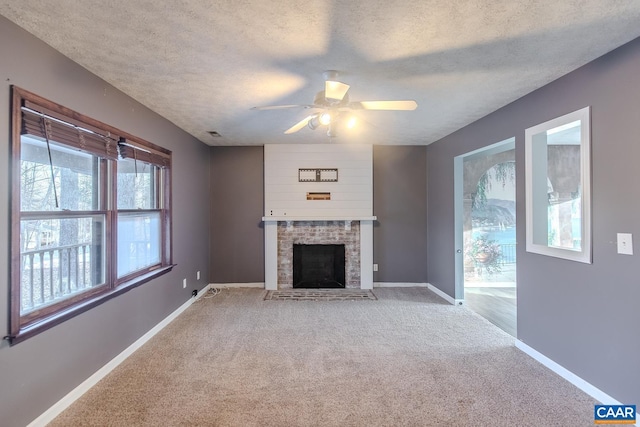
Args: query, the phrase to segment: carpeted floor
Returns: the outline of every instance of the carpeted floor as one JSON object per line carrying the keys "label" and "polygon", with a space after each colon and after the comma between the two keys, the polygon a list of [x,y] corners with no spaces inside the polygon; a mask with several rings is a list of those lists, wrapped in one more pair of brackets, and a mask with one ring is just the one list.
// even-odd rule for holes
{"label": "carpeted floor", "polygon": [[466,308],[449,305],[424,288],[376,288],[377,301],[265,301],[264,289],[226,289],[214,298],[202,298],[53,421],[50,426],[416,426],[592,426],[594,400],[514,347],[513,338]]}

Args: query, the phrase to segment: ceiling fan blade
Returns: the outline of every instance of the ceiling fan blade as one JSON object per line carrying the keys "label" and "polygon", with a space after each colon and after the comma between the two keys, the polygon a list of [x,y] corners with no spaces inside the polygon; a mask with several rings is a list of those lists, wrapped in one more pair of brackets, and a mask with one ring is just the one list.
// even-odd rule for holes
{"label": "ceiling fan blade", "polygon": [[313,114],[308,116],[284,132],[285,134],[289,134],[294,133],[298,131],[307,125],[310,120],[311,120],[318,115],[317,114]]}
{"label": "ceiling fan blade", "polygon": [[355,109],[378,110],[402,110],[407,111],[414,110],[418,107],[416,101],[412,100],[400,100],[398,101],[368,101],[354,102],[348,105]]}
{"label": "ceiling fan blade", "polygon": [[252,107],[251,110],[274,110],[280,109],[301,108],[314,108],[314,106],[312,105],[300,105],[294,104],[296,105],[278,105],[257,107]]}
{"label": "ceiling fan blade", "polygon": [[325,85],[325,98],[340,101],[343,99],[350,87],[349,85],[336,81],[326,80]]}

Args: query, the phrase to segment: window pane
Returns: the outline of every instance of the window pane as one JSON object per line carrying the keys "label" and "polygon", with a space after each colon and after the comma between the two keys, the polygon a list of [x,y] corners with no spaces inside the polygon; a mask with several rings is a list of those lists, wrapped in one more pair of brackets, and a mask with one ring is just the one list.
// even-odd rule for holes
{"label": "window pane", "polygon": [[118,246],[117,250],[118,256],[118,277],[122,277],[128,274],[160,263],[161,259],[161,224],[159,212],[136,212],[132,213],[118,213]]}
{"label": "window pane", "polygon": [[[50,142],[51,160],[50,164],[46,141],[23,135],[21,139],[21,208],[23,212],[40,211],[69,210],[73,211],[98,210],[99,193],[97,188],[99,157],[67,148],[52,141]],[[58,204],[56,207],[56,195]]]}
{"label": "window pane", "polygon": [[128,158],[118,161],[117,165],[118,171],[118,183],[117,203],[118,209],[153,209],[158,208],[156,194],[156,166],[143,162]]}
{"label": "window pane", "polygon": [[74,218],[56,218],[21,221],[21,289],[21,315],[75,296],[105,283],[105,235],[104,231],[105,215],[93,215],[93,216]]}

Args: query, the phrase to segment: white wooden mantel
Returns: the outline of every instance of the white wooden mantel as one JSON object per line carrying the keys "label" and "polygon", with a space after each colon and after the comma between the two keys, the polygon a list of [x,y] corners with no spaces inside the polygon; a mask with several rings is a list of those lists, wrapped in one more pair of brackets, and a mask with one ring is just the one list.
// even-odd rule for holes
{"label": "white wooden mantel", "polygon": [[292,224],[296,221],[304,221],[308,222],[319,221],[323,222],[334,221],[345,222],[345,227],[350,226],[351,222],[356,221],[360,221],[360,263],[361,269],[360,273],[361,289],[373,289],[373,223],[376,219],[376,216],[355,217],[312,217],[269,216],[261,218],[265,225],[265,290],[278,290],[278,237],[277,226],[279,221],[287,222]]}

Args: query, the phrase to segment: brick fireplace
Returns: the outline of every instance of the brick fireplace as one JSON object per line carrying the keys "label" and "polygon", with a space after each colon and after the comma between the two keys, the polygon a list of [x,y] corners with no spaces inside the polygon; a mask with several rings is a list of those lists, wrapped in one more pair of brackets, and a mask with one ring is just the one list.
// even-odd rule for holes
{"label": "brick fireplace", "polygon": [[345,244],[345,264],[346,288],[373,289],[373,222],[376,217],[366,217],[346,219],[338,218],[321,219],[323,218],[299,218],[294,220],[274,217],[263,217],[265,228],[265,289],[274,290],[293,287],[293,244]]}
{"label": "brick fireplace", "polygon": [[344,222],[338,221],[299,221],[289,225],[285,222],[279,222],[277,228],[278,257],[277,262],[279,288],[293,288],[293,246],[297,244],[315,244],[322,245],[345,244],[345,288],[360,288],[361,267],[360,262],[360,222],[352,222],[350,226],[345,227]]}
{"label": "brick fireplace", "polygon": [[[264,148],[264,173],[265,199],[263,220],[265,236],[265,289],[293,288],[293,245],[344,245],[344,284],[345,288],[373,289],[373,222],[376,218],[373,214],[372,146],[360,144],[268,144]],[[318,255],[315,259],[319,265],[325,255]],[[321,283],[328,284],[330,279],[322,279]]]}

